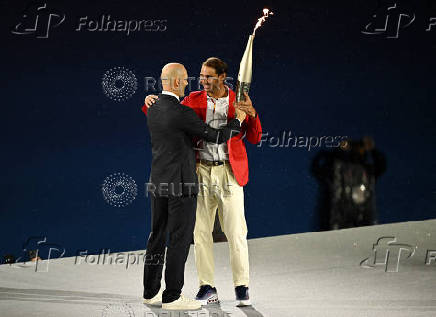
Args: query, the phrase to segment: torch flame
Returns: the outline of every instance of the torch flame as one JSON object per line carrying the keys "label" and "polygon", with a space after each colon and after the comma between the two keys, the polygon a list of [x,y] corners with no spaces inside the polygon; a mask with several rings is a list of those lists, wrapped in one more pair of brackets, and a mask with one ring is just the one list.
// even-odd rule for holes
{"label": "torch flame", "polygon": [[255,33],[255,32],[269,16],[269,15],[273,15],[273,12],[266,8],[264,9],[263,10],[263,15],[262,17],[258,19],[258,21],[255,26],[252,34],[254,37]]}

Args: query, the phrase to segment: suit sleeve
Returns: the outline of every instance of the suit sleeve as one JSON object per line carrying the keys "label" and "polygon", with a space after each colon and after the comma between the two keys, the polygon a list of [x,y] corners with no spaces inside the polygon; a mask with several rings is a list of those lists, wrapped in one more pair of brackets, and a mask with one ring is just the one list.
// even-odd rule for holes
{"label": "suit sleeve", "polygon": [[147,105],[145,104],[144,104],[141,109],[142,109],[143,113],[146,115],[147,115],[148,109]]}
{"label": "suit sleeve", "polygon": [[218,144],[223,143],[239,133],[241,128],[239,120],[235,119],[231,120],[227,125],[221,129],[215,129],[210,127],[198,117],[194,110],[188,107],[181,107],[179,117],[177,121],[177,124],[180,129],[188,134],[193,137],[195,136],[205,140],[209,142],[214,142]]}
{"label": "suit sleeve", "polygon": [[253,118],[247,115],[246,120],[245,118],[244,124],[246,131],[246,137],[249,142],[253,144],[257,144],[260,142],[262,135],[262,128],[258,113],[256,111],[256,116]]}

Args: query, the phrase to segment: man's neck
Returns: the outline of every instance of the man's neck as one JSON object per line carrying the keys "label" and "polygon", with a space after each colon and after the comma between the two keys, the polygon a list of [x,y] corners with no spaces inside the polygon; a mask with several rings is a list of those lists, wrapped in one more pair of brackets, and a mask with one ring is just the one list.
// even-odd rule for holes
{"label": "man's neck", "polygon": [[217,99],[219,98],[226,97],[228,93],[228,91],[224,85],[220,86],[219,86],[217,90],[213,92],[209,92],[208,95],[213,98]]}
{"label": "man's neck", "polygon": [[169,90],[163,89],[162,92],[164,94],[170,95],[177,98],[178,99],[180,99],[178,95],[177,96],[176,92]]}

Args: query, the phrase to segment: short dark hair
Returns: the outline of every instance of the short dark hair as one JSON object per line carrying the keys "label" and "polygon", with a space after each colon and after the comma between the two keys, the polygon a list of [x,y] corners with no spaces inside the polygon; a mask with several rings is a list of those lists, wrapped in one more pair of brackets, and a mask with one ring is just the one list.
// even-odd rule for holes
{"label": "short dark hair", "polygon": [[203,66],[207,66],[215,69],[216,73],[219,75],[225,73],[227,74],[228,67],[226,63],[220,59],[216,57],[209,57],[206,61],[202,63]]}

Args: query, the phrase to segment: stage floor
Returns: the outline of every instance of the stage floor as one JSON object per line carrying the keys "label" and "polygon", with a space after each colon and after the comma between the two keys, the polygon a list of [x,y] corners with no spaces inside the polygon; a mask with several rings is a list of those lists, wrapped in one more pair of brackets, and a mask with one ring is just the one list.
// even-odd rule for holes
{"label": "stage floor", "polygon": [[[436,316],[436,220],[428,220],[357,228],[326,232],[313,232],[249,240],[250,260],[250,296],[254,306],[242,308],[236,307],[229,260],[227,243],[215,243],[216,285],[221,303],[193,312],[170,312],[142,305],[142,264],[109,264],[96,263],[98,257],[80,258],[71,257],[39,262],[36,270],[34,264],[0,265],[0,317],[27,316],[93,316],[141,317],[164,316],[264,316],[281,317],[318,316],[396,316]],[[194,297],[198,287],[192,246],[186,266],[184,294]],[[119,262],[126,257],[120,255]],[[132,254],[128,262],[133,263]],[[138,254],[145,251],[132,252]]]}

